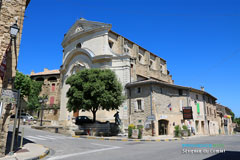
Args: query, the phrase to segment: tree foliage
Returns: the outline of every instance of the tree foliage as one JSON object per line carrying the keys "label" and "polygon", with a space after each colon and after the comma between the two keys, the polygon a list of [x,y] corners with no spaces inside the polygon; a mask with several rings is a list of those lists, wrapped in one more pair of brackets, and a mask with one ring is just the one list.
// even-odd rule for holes
{"label": "tree foliage", "polygon": [[25,98],[24,97],[28,99],[27,101],[27,105],[28,109],[32,111],[37,109],[40,106],[39,101],[39,95],[41,91],[42,85],[42,83],[31,79],[28,75],[24,75],[23,73],[17,71],[16,76],[14,82],[14,88],[21,91],[20,92],[21,98]]}
{"label": "tree foliage", "polygon": [[232,120],[232,123],[233,121],[234,123],[235,115],[231,110],[230,112]]}
{"label": "tree foliage", "polygon": [[30,88],[31,84],[31,80],[29,76],[25,75],[22,73],[18,71],[17,70],[16,75],[14,82],[14,89],[20,90],[20,94],[22,98],[26,96],[28,97],[30,95],[31,87]]}
{"label": "tree foliage", "polygon": [[29,110],[35,110],[40,107],[39,99],[39,95],[41,91],[42,87],[42,83],[40,82],[38,82],[34,80],[32,80],[30,86],[30,95],[28,97],[28,103],[27,105]]}
{"label": "tree foliage", "polygon": [[238,126],[240,126],[240,117],[234,119],[234,123],[237,123]]}
{"label": "tree foliage", "polygon": [[117,109],[121,105],[124,100],[124,96],[122,94],[122,87],[120,82],[118,81],[114,72],[108,69],[84,69],[71,76],[67,79],[66,84],[71,85],[67,93],[68,100],[67,107],[68,111],[72,111],[77,112],[75,111],[82,110],[91,111],[93,114],[93,120],[95,123],[96,117],[96,112],[100,109],[110,111],[108,110],[113,110]]}

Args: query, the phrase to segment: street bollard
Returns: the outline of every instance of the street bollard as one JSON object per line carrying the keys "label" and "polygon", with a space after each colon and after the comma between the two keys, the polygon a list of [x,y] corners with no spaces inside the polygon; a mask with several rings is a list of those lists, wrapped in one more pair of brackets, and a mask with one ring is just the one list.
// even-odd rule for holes
{"label": "street bollard", "polygon": [[24,128],[22,128],[21,139],[20,148],[22,148],[23,142],[24,130]]}

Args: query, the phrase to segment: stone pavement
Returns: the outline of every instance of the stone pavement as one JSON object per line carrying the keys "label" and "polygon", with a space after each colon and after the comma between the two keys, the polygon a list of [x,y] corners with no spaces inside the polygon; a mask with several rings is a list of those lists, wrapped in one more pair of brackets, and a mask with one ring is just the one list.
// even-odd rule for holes
{"label": "stone pavement", "polygon": [[33,160],[40,159],[46,156],[50,151],[51,150],[39,144],[29,143],[28,143],[24,145],[22,149],[19,150],[12,155],[8,155],[2,158],[0,158],[0,160]]}

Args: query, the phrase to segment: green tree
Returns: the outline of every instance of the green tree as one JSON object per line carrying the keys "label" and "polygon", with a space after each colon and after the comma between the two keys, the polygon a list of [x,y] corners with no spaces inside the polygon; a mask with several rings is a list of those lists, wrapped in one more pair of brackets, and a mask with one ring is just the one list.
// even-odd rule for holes
{"label": "green tree", "polygon": [[18,71],[17,70],[16,75],[14,82],[14,89],[20,90],[21,92],[20,91],[21,98],[26,97],[24,96],[28,96],[30,95],[31,87],[31,80],[29,76],[25,75],[22,73]]}
{"label": "green tree", "polygon": [[233,121],[234,123],[235,115],[231,110],[230,112],[232,120],[232,123]]}
{"label": "green tree", "polygon": [[16,76],[14,82],[14,88],[21,91],[20,92],[21,98],[27,98],[27,109],[31,111],[35,110],[40,106],[39,102],[39,98],[38,97],[41,91],[42,85],[42,83],[31,79],[28,75],[24,75],[24,74],[18,71],[17,70]]}
{"label": "green tree", "polygon": [[120,82],[118,81],[114,72],[108,69],[84,69],[71,76],[67,79],[66,84],[71,85],[67,93],[68,100],[67,107],[68,111],[73,111],[75,112],[82,109],[82,110],[91,111],[93,115],[93,120],[95,123],[96,117],[96,112],[100,109],[110,111],[108,110],[113,110],[117,109],[121,105],[125,98],[122,94],[122,87]]}
{"label": "green tree", "polygon": [[42,82],[34,81],[36,80],[31,80],[30,87],[30,95],[28,97],[28,105],[27,103],[28,110],[33,111],[40,107],[39,98],[40,98],[39,95],[41,91],[42,87]]}
{"label": "green tree", "polygon": [[239,127],[240,125],[240,117],[234,119],[234,123],[237,123]]}

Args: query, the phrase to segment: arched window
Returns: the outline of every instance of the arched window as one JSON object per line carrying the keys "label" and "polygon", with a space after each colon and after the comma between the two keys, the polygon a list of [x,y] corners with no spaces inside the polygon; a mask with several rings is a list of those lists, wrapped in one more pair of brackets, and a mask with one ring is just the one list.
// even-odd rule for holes
{"label": "arched window", "polygon": [[81,42],[80,44],[79,42],[76,46],[76,48],[81,48],[82,46]]}

